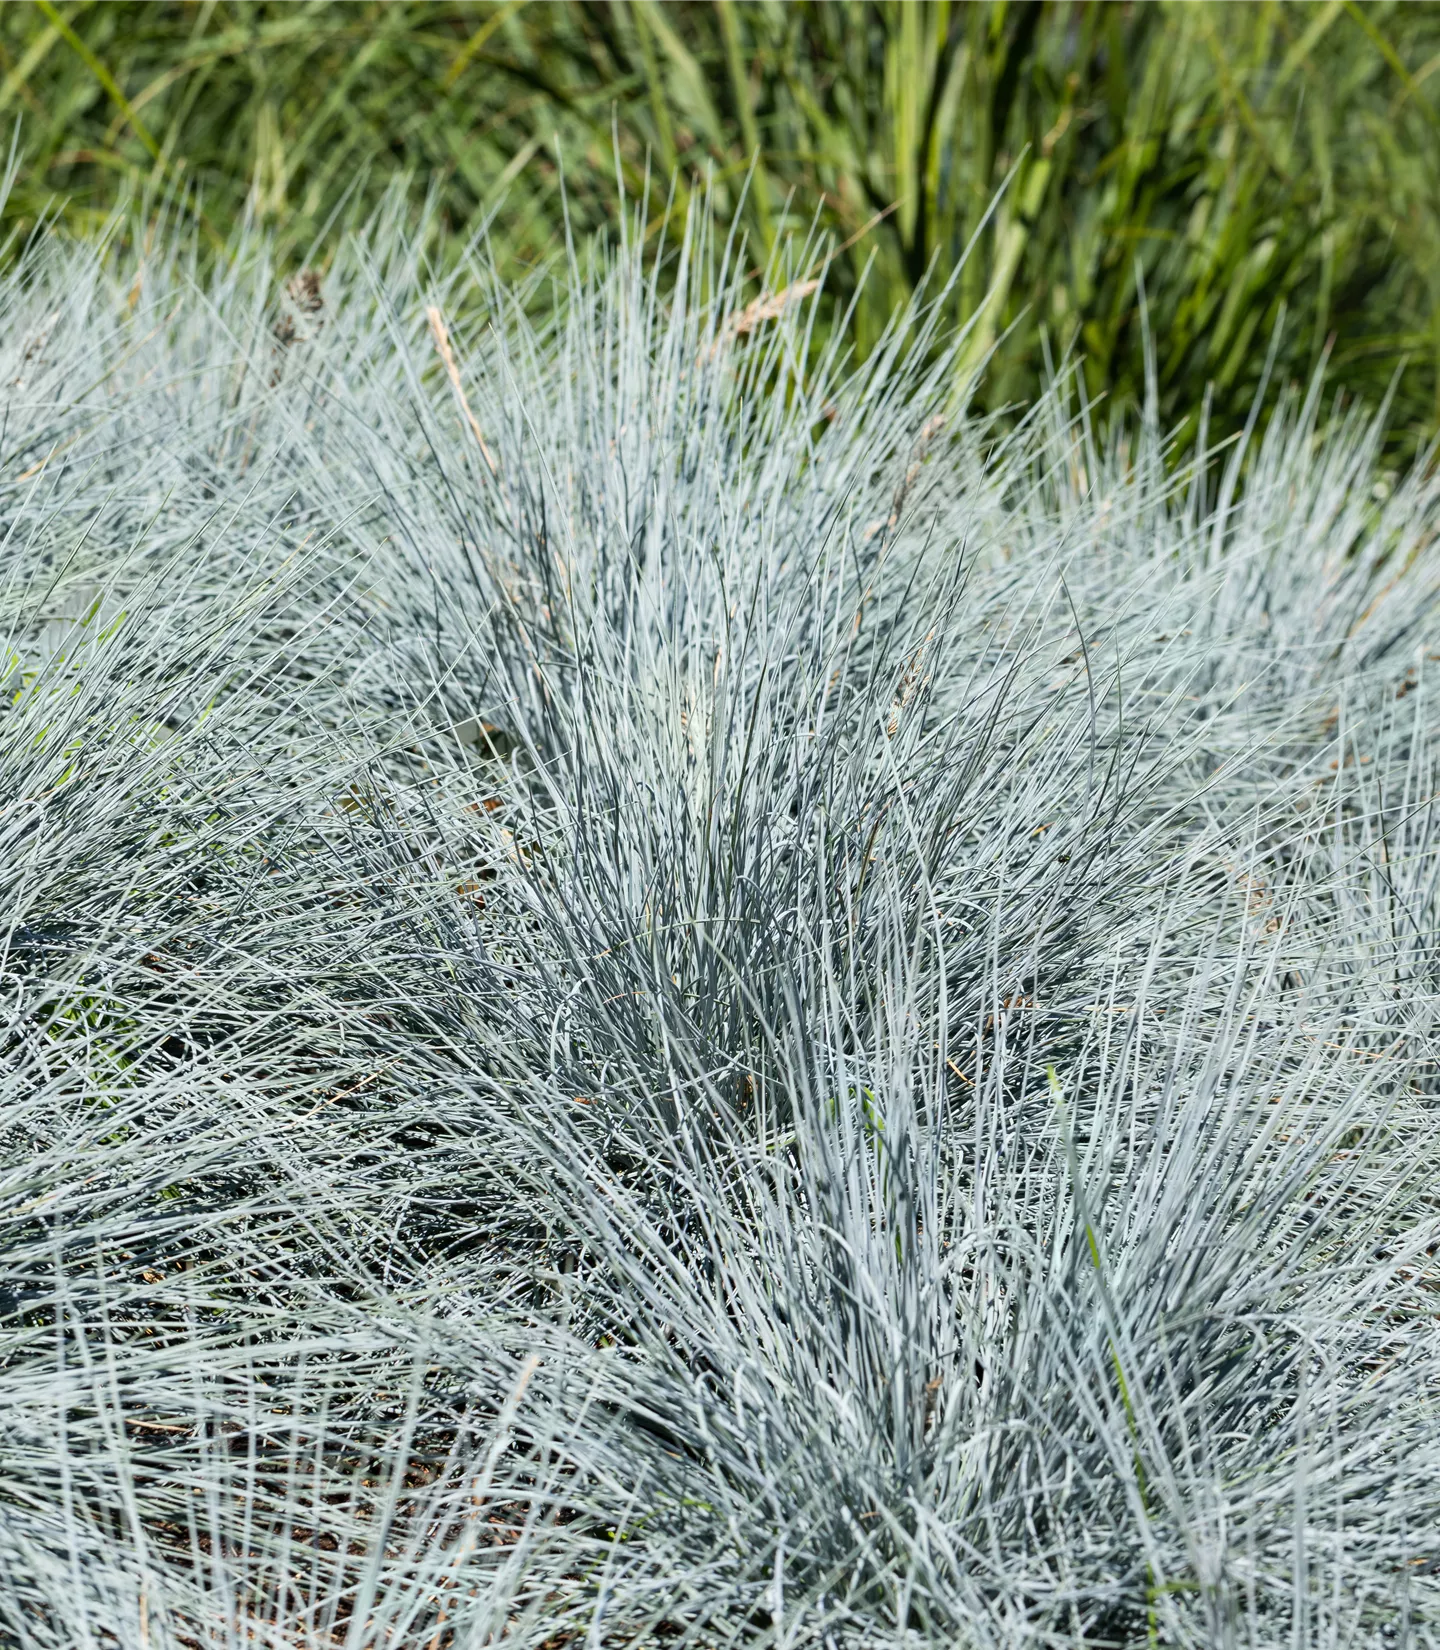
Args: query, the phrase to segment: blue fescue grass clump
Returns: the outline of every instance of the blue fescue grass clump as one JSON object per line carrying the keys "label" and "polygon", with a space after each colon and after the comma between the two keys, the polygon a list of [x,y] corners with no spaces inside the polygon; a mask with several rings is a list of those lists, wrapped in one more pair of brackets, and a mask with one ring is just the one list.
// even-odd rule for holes
{"label": "blue fescue grass clump", "polygon": [[161,238],[128,253],[40,238],[1,286],[0,961],[5,1016],[0,1194],[0,1644],[132,1646],[1296,1646],[1440,1643],[1440,1156],[1437,1006],[1439,480],[1423,465],[1392,490],[1375,478],[1378,426],[1294,400],[1255,438],[1176,470],[1151,414],[1105,437],[1062,381],[1006,433],[967,416],[954,355],[918,306],[858,370],[806,340],[814,299],[776,267],[763,301],[744,303],[736,260],[697,220],[663,290],[634,226],[538,307],[470,255],[441,281],[392,214],[314,275],[280,280],[257,241],[207,269]]}

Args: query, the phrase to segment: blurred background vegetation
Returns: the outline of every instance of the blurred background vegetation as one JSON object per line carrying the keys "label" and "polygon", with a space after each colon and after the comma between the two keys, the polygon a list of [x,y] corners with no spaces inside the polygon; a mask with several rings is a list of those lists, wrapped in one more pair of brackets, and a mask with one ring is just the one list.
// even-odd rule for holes
{"label": "blurred background vegetation", "polygon": [[[564,188],[579,232],[594,233],[613,215],[616,144],[628,187],[676,172],[680,205],[707,173],[723,216],[740,215],[759,263],[779,239],[804,236],[816,213],[842,252],[829,267],[833,324],[847,324],[861,353],[932,264],[947,274],[976,234],[976,252],[950,298],[957,320],[979,314],[974,349],[1001,342],[984,395],[992,406],[1033,395],[1050,352],[1078,351],[1092,391],[1133,403],[1143,382],[1140,266],[1166,421],[1193,420],[1210,388],[1219,430],[1245,419],[1283,307],[1275,386],[1307,378],[1328,347],[1332,383],[1374,405],[1403,365],[1393,413],[1392,457],[1401,461],[1440,424],[1440,6],[1328,0],[1312,3],[875,0],[675,0],[374,0],[110,0],[14,0],[0,7],[0,116],[18,123],[24,163],[5,212],[22,231],[49,209],[80,229],[102,224],[118,199],[195,185],[202,233],[216,246],[246,209],[277,231],[284,256],[298,263],[334,226],[367,210],[398,174],[419,202],[431,189],[450,228],[472,225],[503,201],[491,231],[500,259],[531,265],[554,251]],[[673,233],[657,203],[653,234]]]}

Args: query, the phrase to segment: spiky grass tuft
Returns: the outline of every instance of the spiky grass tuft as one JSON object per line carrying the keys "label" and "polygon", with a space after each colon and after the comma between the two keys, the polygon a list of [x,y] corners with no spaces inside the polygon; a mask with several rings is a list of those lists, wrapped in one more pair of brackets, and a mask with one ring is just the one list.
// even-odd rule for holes
{"label": "spiky grass tuft", "polygon": [[142,264],[43,239],[2,286],[5,701],[0,726],[5,1041],[0,1199],[0,1641],[17,1646],[1138,1645],[1433,1643],[1440,1635],[1437,1241],[1435,478],[1375,489],[1376,426],[1317,430],[1318,390],[1249,445],[1174,471],[1153,417],[1103,439],[1062,383],[1008,436],[968,418],[930,309],[910,309],[859,371],[806,345],[814,294],[746,307],[735,260],[697,218],[664,292],[627,224],[608,258],[568,272],[543,324],[473,256],[437,283],[392,216],[349,244],[323,280],[280,287],[253,241],[211,274],[159,247]]}

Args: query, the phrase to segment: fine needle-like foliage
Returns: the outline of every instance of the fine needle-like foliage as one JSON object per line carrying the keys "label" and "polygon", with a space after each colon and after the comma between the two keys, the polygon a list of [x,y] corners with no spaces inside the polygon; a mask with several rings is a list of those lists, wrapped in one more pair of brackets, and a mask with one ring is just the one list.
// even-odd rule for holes
{"label": "fine needle-like foliage", "polygon": [[748,258],[694,204],[664,272],[645,249],[650,206],[621,213],[611,249],[557,268],[545,302],[497,278],[480,245],[433,273],[395,206],[316,275],[279,280],[258,238],[202,265],[172,236],[85,246],[40,236],[0,283],[0,774],[0,1645],[19,1647],[888,1647],[1425,1645],[1440,1642],[1440,1225],[1436,477],[1376,481],[1380,424],[1323,414],[1319,385],[1243,441],[1175,467],[1154,412],[1104,433],[1068,375],[1004,432],[966,410],[973,336],[945,337],[943,289],[902,310],[861,366],[814,336],[813,247],[746,288]]}

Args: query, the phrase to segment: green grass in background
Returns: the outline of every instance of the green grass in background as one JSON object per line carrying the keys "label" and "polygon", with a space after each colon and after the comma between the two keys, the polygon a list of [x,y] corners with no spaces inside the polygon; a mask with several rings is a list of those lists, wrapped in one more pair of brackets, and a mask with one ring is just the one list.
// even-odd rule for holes
{"label": "green grass in background", "polygon": [[1134,401],[1144,381],[1137,266],[1143,267],[1163,416],[1194,419],[1212,385],[1216,428],[1235,428],[1250,408],[1283,305],[1275,384],[1309,375],[1332,340],[1331,381],[1375,404],[1402,363],[1391,453],[1401,459],[1440,427],[1440,80],[1440,7],[1328,1],[1322,4],[901,3],[529,3],[525,0],[280,4],[211,0],[100,4],[27,0],[0,8],[0,118],[20,120],[25,163],[7,213],[27,226],[57,197],[77,228],[99,225],[125,191],[195,183],[212,241],[248,209],[278,232],[284,256],[299,262],[335,211],[363,212],[399,172],[458,229],[504,202],[492,230],[502,260],[535,261],[554,248],[562,211],[560,168],[577,228],[592,233],[613,212],[615,139],[628,186],[677,171],[680,206],[708,172],[723,216],[740,214],[757,256],[819,217],[843,251],[826,277],[846,305],[871,267],[847,322],[862,352],[932,264],[948,273],[977,232],[977,250],[949,299],[957,319],[978,315],[974,352],[1000,341],[984,393],[990,406],[1033,396],[1049,351],[1079,350],[1092,391]]}

